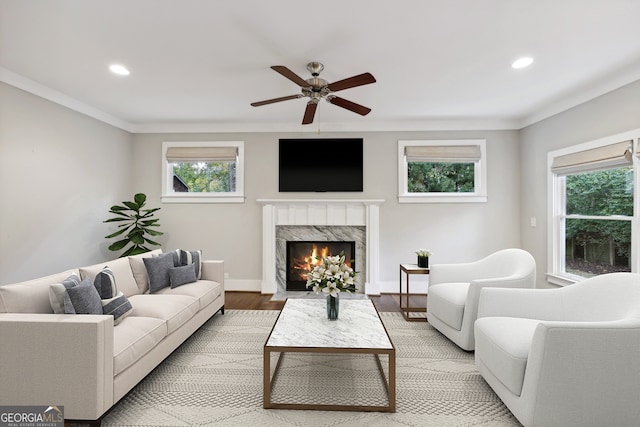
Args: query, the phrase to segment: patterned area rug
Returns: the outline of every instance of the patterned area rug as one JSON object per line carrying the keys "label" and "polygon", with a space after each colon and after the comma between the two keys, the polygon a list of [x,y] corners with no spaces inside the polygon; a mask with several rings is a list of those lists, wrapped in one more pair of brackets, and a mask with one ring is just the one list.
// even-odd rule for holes
{"label": "patterned area rug", "polygon": [[[216,315],[179,348],[121,401],[103,421],[102,426],[367,426],[401,427],[412,426],[520,426],[518,422],[476,371],[472,354],[462,351],[426,323],[405,321],[400,313],[381,313],[381,317],[397,349],[397,413],[322,411],[266,410],[262,408],[262,348],[279,311],[227,310],[225,315]],[[273,389],[273,401],[331,403],[339,400],[344,403],[387,404],[382,382],[372,355],[327,355],[291,353],[285,357]]]}

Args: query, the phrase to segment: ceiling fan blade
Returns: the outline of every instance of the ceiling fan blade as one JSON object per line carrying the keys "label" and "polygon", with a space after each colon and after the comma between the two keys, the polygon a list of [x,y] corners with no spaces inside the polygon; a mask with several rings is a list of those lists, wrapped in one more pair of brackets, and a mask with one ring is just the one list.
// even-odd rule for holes
{"label": "ceiling fan blade", "polygon": [[317,102],[309,101],[307,104],[303,118],[302,124],[310,124],[313,122],[315,113],[317,108]]}
{"label": "ceiling fan blade", "polygon": [[363,116],[368,114],[371,110],[371,109],[355,103],[354,102],[338,97],[334,96],[326,99],[333,104],[354,112]]}
{"label": "ceiling fan blade", "polygon": [[303,97],[303,95],[299,94],[295,95],[294,95],[277,98],[251,103],[252,104],[250,105],[255,107],[269,104],[288,100],[295,99]]}
{"label": "ceiling fan blade", "polygon": [[327,87],[330,91],[334,92],[350,88],[364,85],[369,84],[376,82],[376,81],[372,74],[368,73],[364,73],[362,74],[334,82],[327,85]]}
{"label": "ceiling fan blade", "polygon": [[287,78],[301,87],[309,87],[310,84],[286,67],[284,66],[272,66],[271,68],[282,75]]}

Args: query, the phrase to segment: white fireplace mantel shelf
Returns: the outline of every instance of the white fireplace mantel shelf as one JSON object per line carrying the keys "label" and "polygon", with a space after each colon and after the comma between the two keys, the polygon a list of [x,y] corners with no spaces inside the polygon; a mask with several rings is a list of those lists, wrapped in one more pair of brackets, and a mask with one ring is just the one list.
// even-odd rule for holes
{"label": "white fireplace mantel shelf", "polygon": [[274,294],[277,290],[276,267],[276,227],[280,225],[364,226],[366,230],[366,257],[365,294],[375,295],[379,294],[379,270],[378,266],[379,250],[379,206],[385,201],[381,199],[257,199],[257,202],[263,205],[263,271],[262,294]]}

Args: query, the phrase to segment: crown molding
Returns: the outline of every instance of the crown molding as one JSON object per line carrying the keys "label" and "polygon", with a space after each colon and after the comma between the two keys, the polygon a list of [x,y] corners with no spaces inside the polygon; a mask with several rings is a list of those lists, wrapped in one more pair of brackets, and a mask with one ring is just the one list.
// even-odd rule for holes
{"label": "crown molding", "polygon": [[74,98],[63,93],[50,88],[5,68],[0,67],[0,81],[65,107],[128,132],[132,132],[133,125],[130,123],[89,105],[81,102]]}
{"label": "crown molding", "polygon": [[294,132],[301,133],[343,132],[427,131],[476,130],[510,130],[517,129],[520,121],[513,119],[476,118],[460,119],[445,119],[414,121],[360,122],[325,123],[304,126],[297,123],[248,123],[244,122],[232,123],[192,122],[133,123],[123,120],[91,106],[61,92],[57,91],[5,68],[0,66],[0,81],[95,119],[131,133],[270,133]]}
{"label": "crown molding", "polygon": [[411,121],[389,121],[383,122],[375,121],[357,122],[323,123],[311,125],[306,125],[287,123],[155,123],[141,123],[133,125],[132,132],[141,134],[148,133],[251,133],[288,132],[320,134],[326,132],[387,132],[410,131],[452,131],[475,130],[514,130],[519,128],[520,121],[513,119],[482,119],[471,118],[467,119],[454,119]]}
{"label": "crown molding", "polygon": [[248,123],[244,122],[230,123],[188,122],[132,123],[112,115],[51,88],[0,66],[0,81],[95,119],[131,133],[277,133],[288,132],[305,133],[340,132],[379,132],[424,131],[509,130],[519,130],[624,86],[640,79],[640,59],[616,73],[589,83],[543,106],[534,113],[523,118],[449,118],[403,121],[372,121],[324,123],[304,126],[296,123]]}
{"label": "crown molding", "polygon": [[640,80],[640,60],[637,60],[616,72],[589,82],[570,92],[562,95],[552,102],[540,107],[536,112],[522,119],[519,125],[520,130],[521,129],[565,111],[634,82]]}

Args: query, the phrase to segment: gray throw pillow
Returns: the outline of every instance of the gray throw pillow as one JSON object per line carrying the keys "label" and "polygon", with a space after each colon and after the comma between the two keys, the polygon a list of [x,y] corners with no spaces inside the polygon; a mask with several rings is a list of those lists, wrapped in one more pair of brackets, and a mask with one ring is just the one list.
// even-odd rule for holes
{"label": "gray throw pillow", "polygon": [[100,297],[96,289],[90,279],[86,278],[76,286],[70,287],[66,289],[66,294],[64,304],[66,314],[104,314]]}
{"label": "gray throw pillow", "polygon": [[119,292],[114,298],[104,299],[101,301],[103,314],[108,315],[114,315],[114,324],[116,325],[122,321],[125,317],[131,313],[133,309],[131,303],[123,293]]}
{"label": "gray throw pillow", "polygon": [[114,298],[118,294],[117,287],[114,274],[111,269],[107,266],[105,266],[102,271],[98,273],[95,277],[94,281],[94,285],[99,294],[102,299],[107,299]]}
{"label": "gray throw pillow", "polygon": [[163,288],[170,286],[170,281],[169,270],[175,266],[174,261],[175,253],[170,252],[161,255],[143,259],[149,279],[149,283],[150,293],[154,293]]}
{"label": "gray throw pillow", "polygon": [[175,264],[177,265],[186,266],[184,265],[194,264],[195,268],[196,279],[200,279],[201,277],[202,250],[192,251],[178,250],[179,254],[179,264]]}
{"label": "gray throw pillow", "polygon": [[196,275],[195,264],[191,264],[184,266],[180,266],[171,268],[169,272],[170,276],[170,284],[171,288],[175,288],[182,285],[189,283],[195,282],[197,280]]}
{"label": "gray throw pillow", "polygon": [[52,309],[55,314],[65,314],[65,302],[66,292],[67,288],[74,287],[79,285],[81,280],[78,276],[74,275],[70,275],[69,277],[60,283],[55,283],[50,285],[49,290],[49,298]]}

